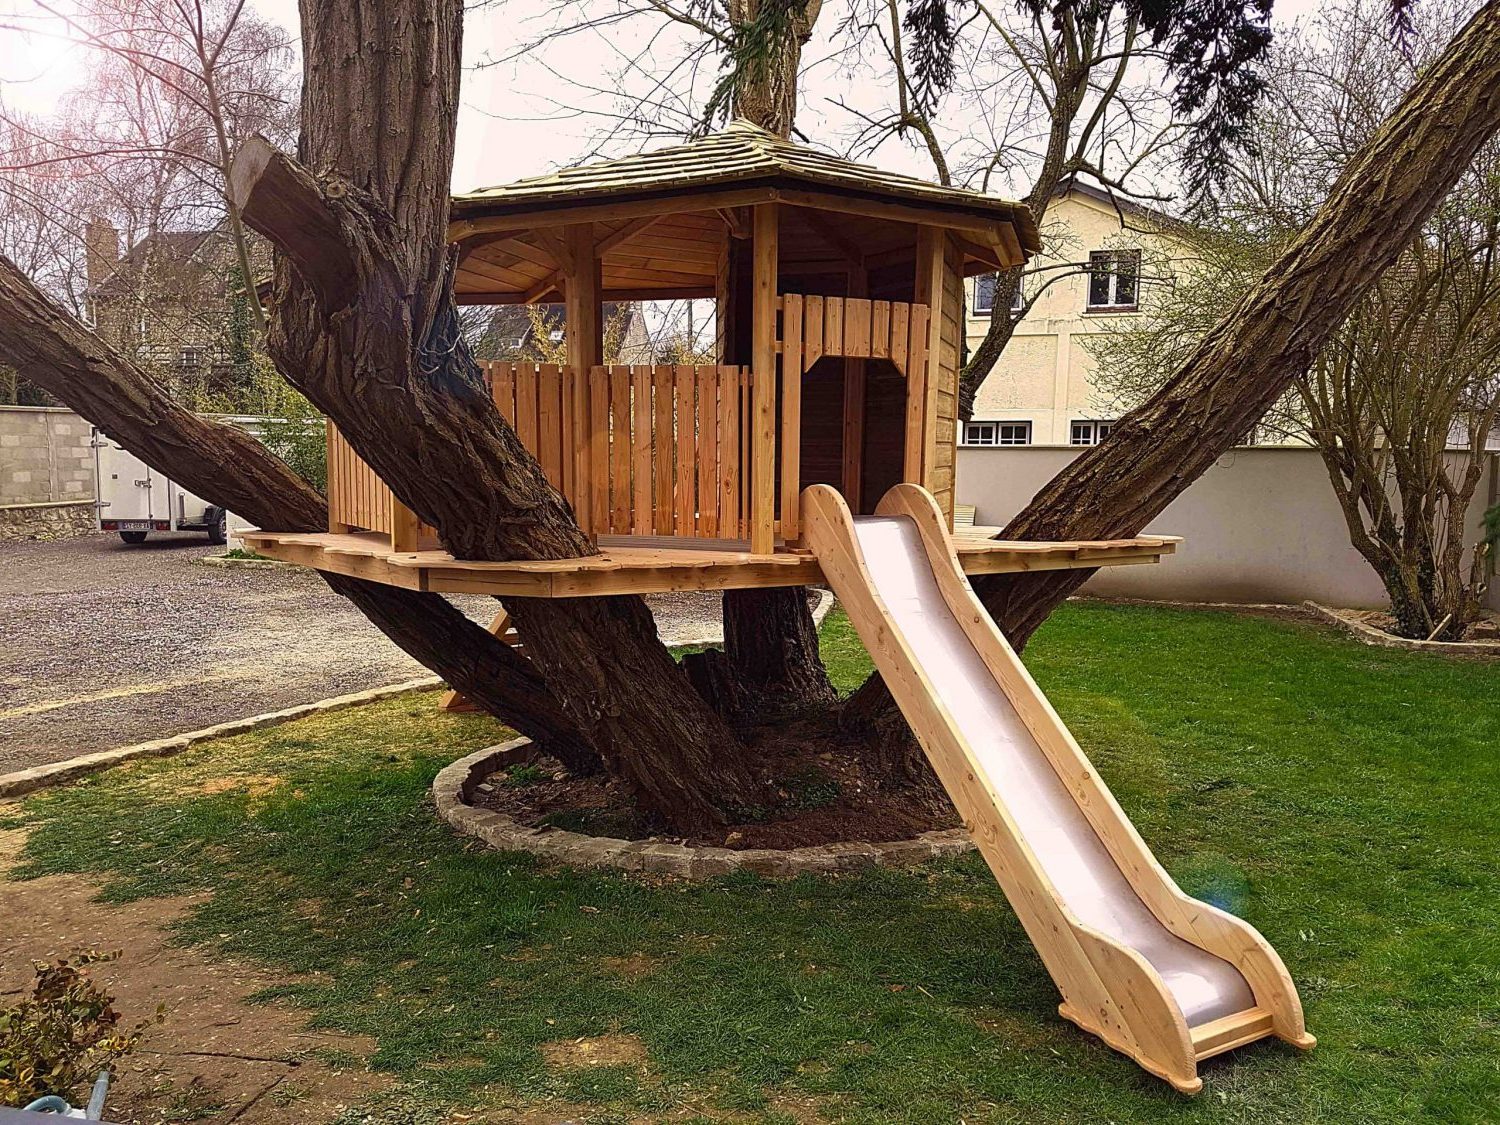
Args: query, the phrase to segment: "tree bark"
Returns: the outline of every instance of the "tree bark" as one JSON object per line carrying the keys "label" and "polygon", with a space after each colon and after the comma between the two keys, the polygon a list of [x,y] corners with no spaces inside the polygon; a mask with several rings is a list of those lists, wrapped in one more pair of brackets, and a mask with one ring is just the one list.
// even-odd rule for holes
{"label": "tree bark", "polygon": [[[303,128],[298,161],[254,141],[238,154],[230,182],[244,219],[280,250],[269,349],[281,372],[335,422],[356,451],[457,557],[476,560],[577,558],[595,553],[566,505],[495,408],[462,341],[451,296],[446,228],[459,78],[462,1],[434,0],[393,8],[376,0],[334,0],[303,6]],[[638,596],[594,599],[506,600],[531,661],[611,771],[630,785],[643,809],[683,832],[723,821],[728,810],[758,803],[741,745],[696,693],[656,636],[648,609]]]}
{"label": "tree bark", "polygon": [[[237,428],[208,421],[178,405],[150,377],[120,357],[44,295],[10,261],[0,258],[0,358],[102,429],[131,452],[200,496],[266,527],[295,531],[324,531],[328,514],[322,497],[260,443]],[[598,757],[530,663],[437,596],[335,575],[324,575],[331,588],[351,600],[391,639],[490,713],[539,743],[572,769],[586,773],[598,769]]]}
{"label": "tree bark", "polygon": [[[1236,307],[1201,343],[1180,369],[1152,398],[1118,422],[1109,439],[1091,448],[1054,477],[1006,527],[1001,538],[1033,540],[1106,539],[1135,536],[1261,418],[1407,245],[1482,147],[1500,130],[1500,0],[1490,0],[1455,37],[1442,57],[1420,75],[1396,109],[1347,166],[1314,218]],[[1077,570],[987,577],[974,582],[983,602],[1017,650],[1052,611],[1095,572]],[[873,681],[860,688],[862,709],[875,714],[895,707],[883,685]]]}
{"label": "tree bark", "polygon": [[[738,45],[748,56],[737,59],[732,110],[735,117],[745,119],[782,137],[791,136],[796,114],[801,51],[810,38],[821,8],[821,0],[730,0],[728,15]],[[783,35],[758,35],[755,26],[773,13],[781,15],[786,23]]]}

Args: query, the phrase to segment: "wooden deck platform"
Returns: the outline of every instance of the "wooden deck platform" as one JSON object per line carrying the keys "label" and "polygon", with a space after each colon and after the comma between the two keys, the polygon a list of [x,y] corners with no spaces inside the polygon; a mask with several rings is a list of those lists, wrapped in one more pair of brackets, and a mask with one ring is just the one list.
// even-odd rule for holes
{"label": "wooden deck platform", "polygon": [[[239,535],[248,547],[269,558],[420,591],[551,598],[821,584],[825,577],[812,554],[788,549],[766,556],[720,547],[676,546],[602,539],[600,556],[548,561],[484,562],[457,560],[444,551],[392,553],[387,535],[290,533],[247,531]],[[987,539],[960,533],[954,540],[965,571],[970,575],[1084,568],[1153,563],[1173,553],[1180,538],[1159,535],[1100,542],[1018,542]]]}

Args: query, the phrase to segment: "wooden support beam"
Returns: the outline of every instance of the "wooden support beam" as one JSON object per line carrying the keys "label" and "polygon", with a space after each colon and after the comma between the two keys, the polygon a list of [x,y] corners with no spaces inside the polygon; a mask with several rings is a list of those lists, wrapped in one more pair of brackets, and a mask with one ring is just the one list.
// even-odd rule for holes
{"label": "wooden support beam", "polygon": [[522,294],[521,303],[526,305],[537,303],[543,298],[556,291],[563,290],[566,284],[564,271],[560,270],[554,272],[533,286]]}
{"label": "wooden support beam", "polygon": [[608,529],[593,526],[591,505],[588,501],[593,486],[590,447],[591,425],[605,425],[605,419],[592,417],[591,397],[588,390],[591,369],[603,362],[601,278],[601,265],[594,252],[595,243],[592,224],[579,224],[565,230],[565,247],[569,268],[564,288],[565,304],[565,341],[570,380],[574,380],[573,411],[574,448],[565,454],[574,457],[575,515],[586,534]]}
{"label": "wooden support beam", "polygon": [[754,211],[752,307],[752,366],[753,394],[750,424],[751,446],[751,496],[749,534],[751,553],[770,554],[774,548],[777,375],[776,332],[779,244],[779,219],[776,203],[758,205]]}
{"label": "wooden support beam", "polygon": [[[498,611],[487,628],[490,633],[512,648],[521,648],[520,642],[510,624],[510,616],[508,611],[502,607]],[[480,710],[461,693],[455,689],[447,689],[440,699],[438,707],[440,711],[454,713],[473,713]]]}
{"label": "wooden support beam", "polygon": [[744,208],[736,207],[717,208],[717,212],[724,221],[732,238],[746,240],[752,237],[752,225],[747,216]]}

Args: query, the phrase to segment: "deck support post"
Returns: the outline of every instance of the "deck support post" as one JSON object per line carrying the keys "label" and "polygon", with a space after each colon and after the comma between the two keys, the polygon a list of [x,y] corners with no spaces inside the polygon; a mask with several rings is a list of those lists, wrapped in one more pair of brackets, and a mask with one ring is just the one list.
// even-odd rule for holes
{"label": "deck support post", "polygon": [[588,388],[590,371],[603,363],[602,272],[591,222],[565,227],[563,268],[565,313],[564,332],[570,381],[574,389],[572,400],[573,432],[578,438],[572,451],[574,495],[579,498],[574,514],[582,530],[596,539],[600,529],[593,526],[591,504],[585,499],[592,495],[590,442],[584,437],[592,433]]}
{"label": "deck support post", "polygon": [[[777,204],[769,203],[754,207],[753,232],[752,355],[751,478],[751,503],[749,525],[750,551],[757,554],[771,554],[774,550],[777,383],[776,336],[779,238]],[[787,435],[785,440],[795,440],[795,435]]]}

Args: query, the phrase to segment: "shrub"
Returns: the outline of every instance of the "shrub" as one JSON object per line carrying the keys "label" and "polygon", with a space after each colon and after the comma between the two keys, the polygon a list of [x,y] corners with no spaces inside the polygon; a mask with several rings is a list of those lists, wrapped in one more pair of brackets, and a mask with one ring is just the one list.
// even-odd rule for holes
{"label": "shrub", "polygon": [[31,997],[0,1011],[0,1106],[22,1106],[48,1093],[65,1096],[135,1049],[145,1028],[164,1017],[160,1007],[154,1021],[143,1021],[131,1030],[123,1030],[113,997],[92,979],[88,966],[115,960],[121,954],[84,951],[50,962],[34,962],[36,978]]}

